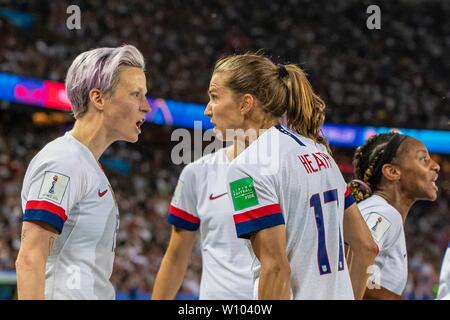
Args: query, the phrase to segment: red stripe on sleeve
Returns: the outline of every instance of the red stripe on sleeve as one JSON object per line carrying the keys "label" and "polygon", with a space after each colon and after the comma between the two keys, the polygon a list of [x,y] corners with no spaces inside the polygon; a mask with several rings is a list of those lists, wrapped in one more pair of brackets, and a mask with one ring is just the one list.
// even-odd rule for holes
{"label": "red stripe on sleeve", "polygon": [[45,210],[57,215],[63,219],[65,221],[67,220],[67,216],[64,208],[47,201],[32,200],[28,201],[27,201],[25,210]]}
{"label": "red stripe on sleeve", "polygon": [[189,213],[185,211],[170,205],[169,208],[168,212],[180,218],[188,221],[192,223],[196,223],[196,224],[200,223],[200,219]]}
{"label": "red stripe on sleeve", "polygon": [[345,197],[347,197],[351,194],[351,190],[349,186],[347,186],[345,194]]}
{"label": "red stripe on sleeve", "polygon": [[282,212],[281,208],[279,204],[273,204],[269,205],[258,208],[242,213],[233,216],[235,224],[245,222],[273,214],[282,213]]}

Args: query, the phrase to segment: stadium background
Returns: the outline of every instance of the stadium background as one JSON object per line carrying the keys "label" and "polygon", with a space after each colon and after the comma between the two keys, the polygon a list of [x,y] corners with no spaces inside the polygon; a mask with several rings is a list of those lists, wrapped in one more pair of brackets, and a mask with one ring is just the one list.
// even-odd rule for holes
{"label": "stadium background", "polygon": [[[268,1],[155,1],[135,0],[125,1],[0,1],[0,73],[63,82],[66,71],[74,57],[82,51],[101,46],[116,46],[126,43],[138,46],[147,61],[149,96],[201,104],[207,103],[206,91],[214,61],[225,53],[253,51],[261,48],[277,62],[297,61],[308,71],[313,86],[327,103],[327,124],[381,126],[449,131],[450,95],[448,76],[450,72],[450,2],[446,1],[308,1],[292,0],[280,2]],[[165,221],[166,210],[182,166],[171,163],[171,133],[176,125],[145,124],[140,141],[136,144],[114,143],[101,159],[116,194],[122,216],[112,282],[116,285],[118,299],[136,299],[149,297],[155,276],[168,242],[170,228]],[[69,113],[33,106],[29,102],[5,98],[7,93],[0,80],[0,284],[0,298],[8,299],[14,296],[14,285],[7,285],[14,277],[14,263],[19,245],[21,213],[20,190],[27,165],[39,149],[71,127],[73,121]],[[431,299],[435,296],[442,257],[450,237],[450,156],[445,153],[434,153],[441,166],[438,201],[432,203],[420,202],[413,207],[405,224],[409,258],[409,280],[404,296],[410,299]],[[201,254],[197,246],[178,299],[191,299],[197,297],[201,272]],[[353,148],[334,147],[334,155],[347,179],[351,178]],[[81,30],[69,30],[66,26],[66,7],[75,3],[81,8]],[[367,6],[377,4],[381,9],[381,30],[370,30],[366,28]]]}

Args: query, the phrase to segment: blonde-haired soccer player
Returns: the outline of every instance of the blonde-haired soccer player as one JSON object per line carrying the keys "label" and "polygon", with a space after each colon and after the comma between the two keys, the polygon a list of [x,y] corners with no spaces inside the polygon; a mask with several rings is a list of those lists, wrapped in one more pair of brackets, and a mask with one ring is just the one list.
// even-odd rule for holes
{"label": "blonde-haired soccer player", "polygon": [[[252,269],[254,276],[254,299],[345,299],[362,298],[367,278],[366,269],[373,261],[376,247],[357,207],[336,164],[329,153],[326,142],[319,134],[324,118],[324,103],[313,91],[302,69],[294,65],[276,65],[267,58],[257,54],[243,54],[224,57],[216,63],[210,85],[217,92],[228,92],[232,98],[225,109],[220,97],[213,97],[207,107],[216,130],[226,135],[229,128],[226,124],[231,118],[235,129],[243,130],[245,134],[236,133],[234,145],[246,147],[230,164],[227,176],[227,181],[237,235],[246,239],[253,257]],[[350,276],[343,252],[344,239],[357,252],[359,269],[354,269]],[[287,118],[287,127],[281,124],[282,118]],[[257,157],[261,149],[263,156]]]}

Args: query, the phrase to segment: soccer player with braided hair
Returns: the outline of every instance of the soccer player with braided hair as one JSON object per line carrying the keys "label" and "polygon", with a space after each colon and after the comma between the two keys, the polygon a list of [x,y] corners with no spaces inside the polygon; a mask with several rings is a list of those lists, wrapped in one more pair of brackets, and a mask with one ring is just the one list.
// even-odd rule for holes
{"label": "soccer player with braided hair", "polygon": [[430,156],[426,147],[418,140],[402,134],[392,132],[372,136],[367,142],[356,150],[353,161],[356,180],[350,181],[350,187],[375,241],[379,247],[379,253],[375,260],[375,267],[372,271],[370,282],[365,294],[365,299],[401,299],[407,282],[408,274],[407,255],[404,230],[403,225],[410,209],[417,200],[425,200],[432,201],[436,200],[438,189],[435,183],[440,167]]}

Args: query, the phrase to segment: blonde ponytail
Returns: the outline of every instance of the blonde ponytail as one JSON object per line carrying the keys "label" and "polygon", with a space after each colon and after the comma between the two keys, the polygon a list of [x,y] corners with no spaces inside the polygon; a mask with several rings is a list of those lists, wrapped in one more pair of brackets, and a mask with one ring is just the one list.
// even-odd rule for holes
{"label": "blonde ponytail", "polygon": [[310,138],[317,142],[325,145],[330,152],[330,148],[326,140],[321,134],[321,128],[325,120],[325,103],[314,91],[303,70],[299,67],[293,64],[289,64],[285,66],[288,76],[282,78],[283,83],[286,85],[288,93],[288,97],[286,109],[288,126],[300,134]]}

